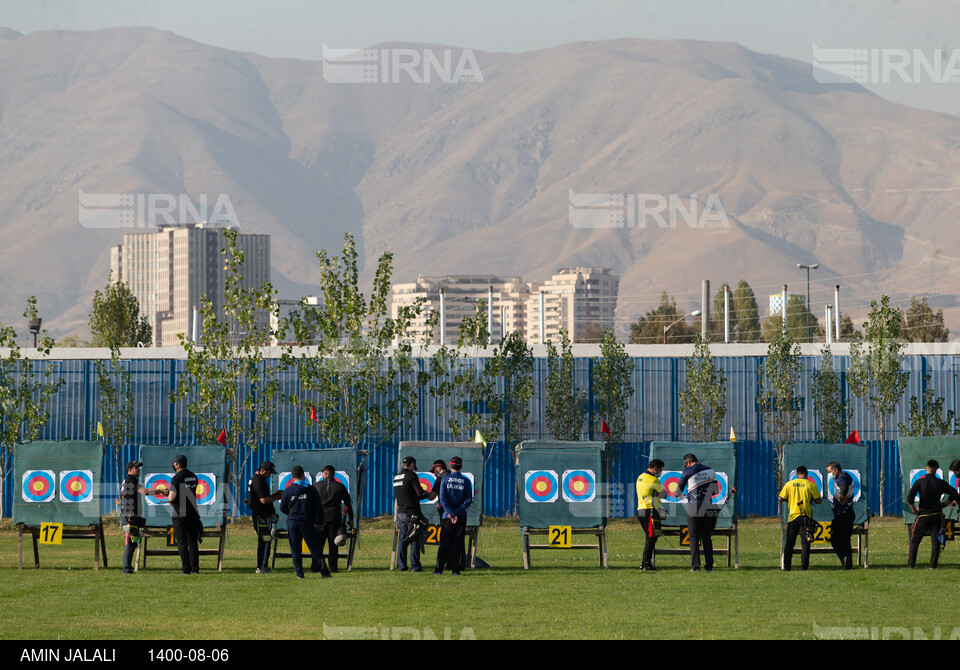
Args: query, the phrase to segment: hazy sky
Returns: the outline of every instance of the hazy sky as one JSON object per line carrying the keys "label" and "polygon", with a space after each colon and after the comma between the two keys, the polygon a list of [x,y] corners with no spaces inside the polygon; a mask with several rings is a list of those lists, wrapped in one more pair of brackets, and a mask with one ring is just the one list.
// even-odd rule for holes
{"label": "hazy sky", "polygon": [[[750,49],[811,62],[812,47],[921,50],[928,55],[941,48],[947,56],[960,46],[960,3],[955,0],[709,0],[488,0],[469,2],[457,0],[0,0],[0,25],[25,33],[50,29],[87,30],[109,27],[144,26],[167,30],[203,43],[270,56],[321,60],[323,44],[336,48],[359,48],[389,41],[422,42],[468,47],[479,50],[514,52],[539,49],[565,43],[626,37],[737,42]],[[898,102],[955,114],[960,113],[960,82],[940,83],[921,81],[909,84],[895,83],[867,85],[877,94]]]}

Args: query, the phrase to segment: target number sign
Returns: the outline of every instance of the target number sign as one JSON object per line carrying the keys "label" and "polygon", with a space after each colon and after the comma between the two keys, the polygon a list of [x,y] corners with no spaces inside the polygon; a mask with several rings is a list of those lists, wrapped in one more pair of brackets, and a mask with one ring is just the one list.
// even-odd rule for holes
{"label": "target number sign", "polygon": [[441,527],[438,525],[429,525],[426,530],[426,544],[431,545],[438,545],[440,540]]}
{"label": "target number sign", "polygon": [[63,523],[57,523],[43,522],[40,527],[39,544],[58,545],[62,545]]}
{"label": "target number sign", "polygon": [[173,527],[171,526],[167,528],[166,537],[166,546],[171,547],[176,547],[177,545],[176,539]]}
{"label": "target number sign", "polygon": [[680,540],[679,544],[682,546],[690,546],[689,529],[686,525],[680,528]]}
{"label": "target number sign", "polygon": [[831,541],[831,522],[818,522],[817,528],[813,536],[812,541],[815,543],[826,543]]}
{"label": "target number sign", "polygon": [[944,534],[948,542],[954,540],[954,528],[955,520],[946,520],[944,526]]}
{"label": "target number sign", "polygon": [[548,526],[548,546],[555,548],[571,548],[572,526]]}

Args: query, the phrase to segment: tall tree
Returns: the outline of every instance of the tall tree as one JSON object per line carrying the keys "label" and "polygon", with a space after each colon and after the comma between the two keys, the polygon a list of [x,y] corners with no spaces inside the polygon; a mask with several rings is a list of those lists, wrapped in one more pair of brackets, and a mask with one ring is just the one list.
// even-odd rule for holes
{"label": "tall tree", "polygon": [[[752,342],[761,340],[762,332],[758,306],[752,289],[746,281],[741,279],[736,288],[731,290],[729,305],[730,309],[730,337],[732,342]],[[724,313],[725,303],[724,284],[714,297],[713,316],[711,327],[711,338],[715,341],[719,341],[724,335]]]}
{"label": "tall tree", "polygon": [[[237,244],[237,230],[223,229],[224,246],[220,251],[225,266],[222,317],[208,296],[201,297],[201,342],[195,342],[181,334],[179,338],[187,356],[184,374],[171,392],[171,402],[185,402],[191,422],[177,421],[180,432],[193,428],[196,441],[201,444],[214,444],[223,432],[235,495],[240,493],[241,476],[246,460],[257,450],[265,435],[280,393],[279,366],[268,362],[264,349],[274,337],[268,314],[278,317],[274,288],[268,281],[259,286],[246,285],[243,274],[245,253]],[[241,443],[246,445],[245,459],[239,460]],[[233,514],[238,513],[238,497],[234,495]]]}
{"label": "tall tree", "polygon": [[[17,340],[17,334],[14,328],[0,322],[0,349],[8,349],[8,353],[0,359],[0,519],[5,515],[2,504],[4,490],[9,472],[8,464],[18,445],[35,440],[49,419],[48,403],[65,381],[57,374],[53,363],[45,360],[55,343],[45,330],[41,332],[37,344],[37,353],[43,357],[37,360],[25,358]],[[23,316],[29,320],[38,316],[35,297],[30,296]]]}
{"label": "tall tree", "polygon": [[902,321],[900,311],[890,306],[888,296],[883,295],[880,302],[872,301],[870,313],[864,325],[865,343],[856,342],[851,345],[850,354],[849,384],[852,392],[863,401],[874,418],[879,431],[881,444],[880,455],[880,514],[884,516],[885,460],[884,451],[887,420],[901,400],[909,382],[910,372],[902,368],[904,343],[900,340]]}
{"label": "tall tree", "polygon": [[960,434],[960,426],[955,426],[956,411],[949,408],[944,415],[945,397],[937,396],[934,389],[928,385],[931,377],[925,374],[924,381],[925,388],[920,399],[916,396],[911,396],[909,420],[908,424],[899,423],[900,434],[904,436],[916,437],[923,436],[940,436],[954,434]]}
{"label": "tall tree", "polygon": [[664,328],[669,327],[666,339],[668,343],[688,343],[693,341],[695,331],[684,319],[684,314],[678,311],[675,299],[671,298],[665,290],[661,296],[659,305],[631,325],[630,343],[639,344],[656,344],[664,342]]}
{"label": "tall tree", "polygon": [[904,316],[904,325],[902,331],[905,340],[911,342],[948,342],[950,330],[944,326],[943,309],[938,309],[935,313],[929,305],[926,297],[920,298],[913,296]]}
{"label": "tall tree", "polygon": [[596,411],[594,431],[599,433],[604,420],[610,431],[608,441],[610,448],[607,455],[614,459],[619,453],[619,445],[623,442],[626,428],[626,415],[630,398],[634,393],[632,378],[634,366],[633,360],[627,355],[624,345],[618,342],[612,330],[604,331],[600,346],[601,357],[594,359],[593,368],[593,395]]}
{"label": "tall tree", "polygon": [[[787,329],[789,339],[794,342],[813,342],[819,323],[816,317],[811,314],[803,299],[797,295],[789,295],[787,310]],[[764,341],[773,343],[782,332],[783,328],[782,316],[778,314],[771,316],[764,320],[762,328]]]}
{"label": "tall tree", "polygon": [[726,413],[726,379],[724,374],[713,362],[708,340],[697,333],[694,354],[686,360],[686,377],[685,386],[679,393],[679,417],[682,424],[691,431],[694,441],[701,442],[710,442],[719,439]]}
{"label": "tall tree", "polygon": [[821,351],[821,357],[818,370],[814,370],[811,391],[814,413],[817,418],[816,438],[818,442],[829,444],[841,443],[845,439],[847,426],[852,416],[852,404],[844,396],[840,377],[835,367],[831,349],[828,344]]}
{"label": "tall tree", "polygon": [[781,328],[774,332],[774,339],[770,342],[760,378],[758,401],[761,407],[765,430],[774,443],[775,459],[774,467],[775,489],[778,491],[784,482],[782,469],[785,446],[793,441],[796,429],[801,419],[802,401],[798,394],[801,371],[800,346],[791,340],[789,334],[784,335]]}
{"label": "tall tree", "polygon": [[140,344],[147,347],[152,346],[152,329],[146,317],[140,316],[140,308],[138,300],[123,281],[112,281],[112,274],[103,292],[96,290],[89,316],[89,325],[92,335],[90,346],[107,348],[122,347],[134,347]]}
{"label": "tall tree", "polygon": [[552,341],[547,342],[547,371],[545,389],[546,400],[545,404],[544,423],[555,439],[573,441],[579,439],[584,420],[584,414],[586,406],[586,391],[576,385],[575,365],[570,341],[566,329],[561,329],[561,346],[559,351]]}

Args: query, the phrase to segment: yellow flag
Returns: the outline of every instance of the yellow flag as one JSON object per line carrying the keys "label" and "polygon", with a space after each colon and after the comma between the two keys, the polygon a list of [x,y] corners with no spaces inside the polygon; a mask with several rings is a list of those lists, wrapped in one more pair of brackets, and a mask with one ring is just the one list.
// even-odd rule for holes
{"label": "yellow flag", "polygon": [[736,436],[733,427],[731,427],[730,432],[730,441],[736,442]]}
{"label": "yellow flag", "polygon": [[476,430],[475,433],[475,440],[474,440],[476,444],[480,444],[486,447],[487,445],[482,436],[479,430]]}
{"label": "yellow flag", "polygon": [[97,430],[97,435],[102,438],[104,438],[104,430],[101,422],[98,421]]}

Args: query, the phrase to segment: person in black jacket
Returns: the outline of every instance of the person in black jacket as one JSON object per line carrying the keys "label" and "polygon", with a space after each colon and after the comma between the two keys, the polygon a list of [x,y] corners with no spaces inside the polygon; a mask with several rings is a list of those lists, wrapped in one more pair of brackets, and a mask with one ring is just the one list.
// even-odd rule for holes
{"label": "person in black jacket", "polygon": [[287,528],[292,560],[297,578],[304,579],[301,543],[305,542],[314,560],[319,562],[322,577],[331,577],[324,561],[317,532],[317,526],[324,523],[323,510],[317,490],[306,484],[304,469],[300,466],[294,466],[291,471],[292,481],[282,494],[280,511],[287,515]]}
{"label": "person in black jacket", "polygon": [[198,481],[197,476],[187,468],[187,457],[181,453],[171,461],[175,471],[167,501],[171,506],[173,531],[181,561],[181,574],[199,574],[199,544],[202,531],[202,523],[199,513],[196,498],[196,492]]}
{"label": "person in black jacket", "polygon": [[[908,494],[907,500],[911,511],[916,517],[910,536],[907,567],[911,569],[915,567],[918,550],[923,537],[929,534],[931,538],[931,557],[929,565],[930,569],[937,569],[940,547],[936,537],[942,528],[943,522],[942,508],[947,504],[960,501],[958,491],[935,475],[940,466],[936,460],[932,459],[927,462],[926,468],[927,474],[915,482]],[[944,495],[949,496],[945,504],[940,501]],[[915,503],[915,499],[919,494],[919,510]]]}
{"label": "person in black jacket", "polygon": [[258,541],[257,548],[257,574],[270,573],[269,560],[273,526],[277,519],[274,503],[281,499],[282,491],[270,492],[270,476],[276,472],[274,464],[270,461],[264,461],[248,482],[248,503],[251,509],[251,514]]}
{"label": "person in black jacket", "polygon": [[422,572],[422,567],[419,554],[421,550],[421,530],[425,523],[421,516],[420,501],[431,498],[422,488],[416,470],[416,459],[408,456],[403,459],[402,468],[393,481],[393,487],[396,500],[395,526],[397,531],[397,560],[398,570],[402,572],[407,570],[407,549],[410,548],[410,572]]}
{"label": "person in black jacket", "polygon": [[[321,472],[321,478],[314,485],[319,495],[323,511],[324,523],[318,530],[321,552],[327,545],[329,570],[334,573],[338,571],[338,551],[335,539],[342,532],[346,532],[343,514],[346,514],[346,525],[353,526],[353,514],[351,500],[348,490],[335,476],[336,472],[332,465],[325,465]],[[312,573],[321,571],[319,562],[314,558],[311,568]]]}
{"label": "person in black jacket", "polygon": [[145,526],[140,495],[152,496],[166,491],[162,488],[147,489],[139,484],[139,478],[143,463],[138,461],[127,462],[126,469],[127,475],[121,486],[121,503],[120,514],[121,524],[125,533],[125,543],[122,560],[122,573],[127,574],[134,573],[132,561],[136,546],[139,541],[139,530]]}

